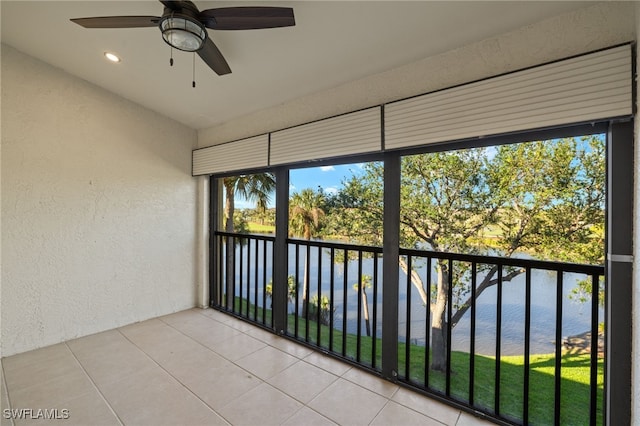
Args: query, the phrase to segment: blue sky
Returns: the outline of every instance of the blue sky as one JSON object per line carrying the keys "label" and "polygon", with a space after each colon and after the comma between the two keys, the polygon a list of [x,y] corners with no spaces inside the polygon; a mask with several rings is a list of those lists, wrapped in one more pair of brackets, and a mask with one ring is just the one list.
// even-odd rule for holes
{"label": "blue sky", "polygon": [[358,175],[362,173],[362,163],[344,165],[326,166],[292,170],[290,173],[290,194],[301,191],[303,189],[308,188],[317,189],[318,186],[322,187],[328,194],[335,194],[342,186],[342,182],[354,175]]}
{"label": "blue sky", "polygon": [[[329,194],[337,192],[342,186],[342,182],[352,176],[362,173],[362,163],[356,163],[352,164],[315,167],[299,169],[294,169],[290,171],[290,194],[309,188],[316,190],[319,185]],[[242,199],[236,198],[236,208],[255,208],[254,204]],[[275,199],[272,199],[268,207],[275,207]]]}
{"label": "blue sky", "polygon": [[[313,167],[294,169],[290,170],[290,187],[289,191],[290,195],[306,188],[310,188],[316,190],[319,185],[329,194],[335,194],[342,186],[342,182],[353,176],[362,174],[363,163],[348,164],[328,166]],[[254,208],[255,204],[237,197],[236,202],[236,208]],[[498,149],[494,146],[485,148],[485,155],[491,159],[496,155]],[[269,207],[275,207],[275,194],[273,198],[269,203]],[[598,135],[603,138],[606,135]],[[588,147],[584,147],[589,152]]]}

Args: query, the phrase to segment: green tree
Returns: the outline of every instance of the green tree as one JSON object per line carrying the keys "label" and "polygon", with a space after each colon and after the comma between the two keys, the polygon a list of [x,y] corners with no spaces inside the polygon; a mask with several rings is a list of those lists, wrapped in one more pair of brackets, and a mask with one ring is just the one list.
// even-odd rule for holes
{"label": "green tree", "polygon": [[264,212],[275,190],[275,176],[271,173],[260,173],[256,174],[231,176],[222,179],[225,192],[225,201],[224,212],[225,224],[224,228],[226,232],[234,232],[234,228],[235,200],[236,196],[240,196],[248,201],[256,203],[256,209],[260,212]]}
{"label": "green tree", "polygon": [[[289,275],[287,281],[288,285],[287,298],[288,303],[293,303],[295,300],[298,286],[295,280],[295,276]],[[272,300],[273,294],[273,282],[271,279],[266,286],[265,290],[268,297]]]}
{"label": "green tree", "polygon": [[[604,221],[604,140],[598,137],[499,146],[490,150],[484,148],[408,156],[402,158],[400,229],[401,247],[484,255],[489,249],[498,250],[504,257],[525,250],[537,257],[548,257],[551,253],[558,259],[568,259],[572,261],[602,263],[603,255],[602,233],[598,232]],[[403,271],[411,276],[411,281],[425,304],[430,300],[431,317],[432,369],[443,371],[446,367],[446,307],[450,302],[454,313],[451,326],[455,326],[471,305],[469,265],[458,261],[450,272],[448,262],[436,259],[437,278],[435,288],[427,288],[415,269],[409,270],[406,259],[401,257],[398,262]],[[381,244],[383,211],[383,169],[381,163],[368,163],[362,176],[355,176],[345,182],[343,190],[336,198],[342,214],[333,221],[338,231],[363,244]],[[497,282],[497,266],[487,266],[478,271],[483,274],[477,285],[476,297]],[[499,229],[489,247],[478,243],[487,240],[481,237],[489,229]],[[510,268],[502,278],[506,283],[524,271]],[[448,300],[449,282],[452,286],[453,300]]]}
{"label": "green tree", "polygon": [[[289,201],[289,233],[295,235],[301,236],[305,239],[308,240],[319,235],[322,228],[322,219],[325,215],[323,208],[326,199],[324,193],[320,188],[317,191],[307,188],[299,192],[292,194]],[[308,271],[309,265],[309,260],[305,255],[302,304],[302,316],[306,316],[307,310],[307,301],[309,293]]]}
{"label": "green tree", "polygon": [[[258,174],[230,176],[221,179],[225,190],[224,219],[224,228],[225,232],[232,233],[236,231],[236,225],[241,226],[240,229],[244,230],[245,223],[234,223],[238,218],[235,209],[235,199],[237,195],[249,201],[255,201],[258,209],[265,209],[270,200],[275,188],[275,176],[271,173],[262,173]],[[234,294],[232,288],[233,284],[234,264],[234,260],[230,253],[234,253],[235,245],[231,242],[233,241],[230,237],[226,242],[226,292],[227,302],[232,307]]]}

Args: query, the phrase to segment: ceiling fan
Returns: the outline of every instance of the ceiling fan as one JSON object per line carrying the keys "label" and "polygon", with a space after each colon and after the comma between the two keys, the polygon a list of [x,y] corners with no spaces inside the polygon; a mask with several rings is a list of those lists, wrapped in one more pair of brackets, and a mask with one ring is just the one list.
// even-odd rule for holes
{"label": "ceiling fan", "polygon": [[294,26],[295,22],[293,9],[281,7],[230,7],[209,9],[200,11],[192,1],[175,1],[159,0],[164,6],[163,16],[118,16],[75,18],[70,21],[86,28],[118,28],[159,27],[165,42],[176,49],[191,52],[196,52],[209,67],[219,75],[231,73],[231,69],[220,51],[208,35],[206,28],[217,30],[237,30],[260,29]]}

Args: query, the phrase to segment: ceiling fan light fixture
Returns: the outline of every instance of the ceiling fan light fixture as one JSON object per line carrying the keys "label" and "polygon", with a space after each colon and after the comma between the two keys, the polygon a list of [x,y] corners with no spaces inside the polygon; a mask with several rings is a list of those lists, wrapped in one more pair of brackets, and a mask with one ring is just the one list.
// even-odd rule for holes
{"label": "ceiling fan light fixture", "polygon": [[183,15],[173,15],[173,14],[161,20],[159,24],[164,41],[171,46],[177,49],[184,51],[193,52],[199,50],[203,45],[207,37],[207,33],[205,27],[198,21]]}

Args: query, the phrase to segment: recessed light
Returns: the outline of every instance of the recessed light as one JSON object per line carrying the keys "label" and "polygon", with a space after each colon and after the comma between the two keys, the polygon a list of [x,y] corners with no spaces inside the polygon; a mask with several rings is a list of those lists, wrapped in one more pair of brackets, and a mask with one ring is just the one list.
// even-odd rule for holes
{"label": "recessed light", "polygon": [[116,63],[121,61],[120,57],[119,57],[113,53],[109,52],[105,52],[104,55],[107,59],[113,62],[117,62]]}

